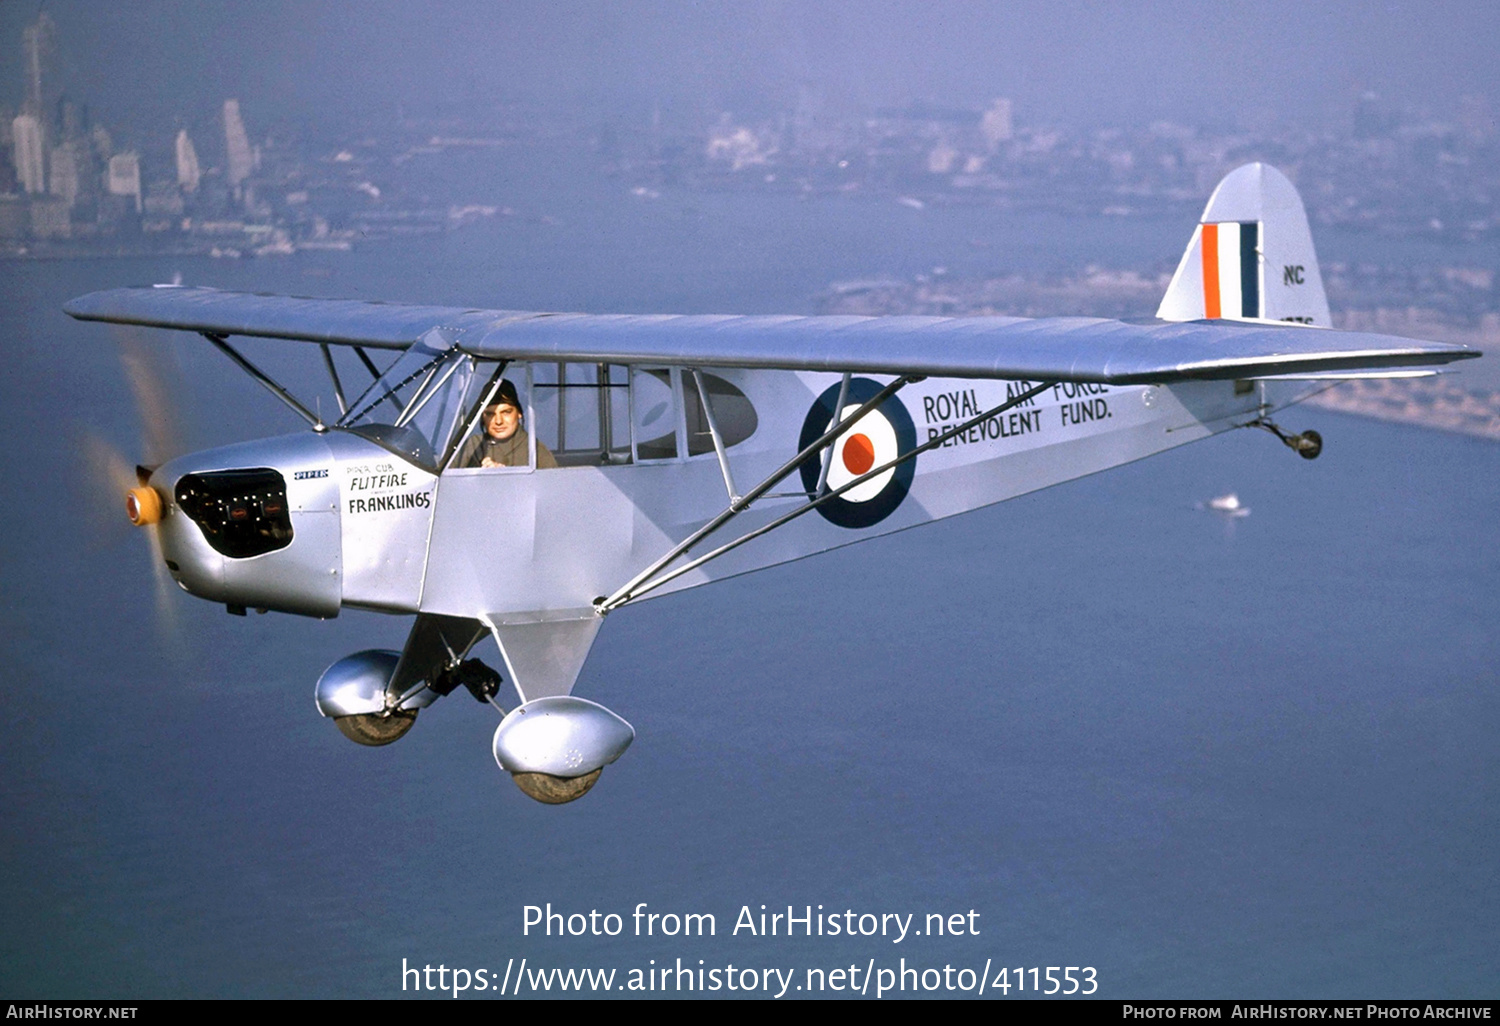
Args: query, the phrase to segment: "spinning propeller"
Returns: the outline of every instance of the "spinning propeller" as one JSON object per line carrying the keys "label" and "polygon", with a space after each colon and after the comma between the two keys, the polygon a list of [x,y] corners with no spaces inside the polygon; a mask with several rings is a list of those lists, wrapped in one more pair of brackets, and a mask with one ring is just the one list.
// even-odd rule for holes
{"label": "spinning propeller", "polygon": [[[147,344],[138,328],[114,327],[124,379],[129,385],[140,428],[139,451],[142,463],[132,463],[116,445],[91,432],[83,432],[80,443],[96,525],[103,540],[112,543],[124,533],[126,521],[144,528],[149,541],[154,583],[155,614],[160,634],[180,647],[182,640],[171,593],[177,589],[166,568],[156,524],[163,512],[165,499],[147,483],[154,468],[186,451],[181,415],[172,398],[181,394],[181,377],[175,363],[159,345]],[[123,499],[125,518],[118,515]]]}

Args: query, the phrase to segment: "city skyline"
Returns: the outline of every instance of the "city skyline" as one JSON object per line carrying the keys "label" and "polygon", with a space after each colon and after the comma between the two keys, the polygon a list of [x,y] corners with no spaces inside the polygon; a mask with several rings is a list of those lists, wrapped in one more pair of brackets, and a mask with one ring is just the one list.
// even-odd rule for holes
{"label": "city skyline", "polygon": [[[101,6],[64,0],[45,7],[59,42],[51,56],[59,92],[93,96],[101,116],[116,120],[198,117],[232,95],[274,119],[334,119],[396,110],[461,110],[520,100],[611,117],[660,109],[670,118],[726,109],[745,115],[788,106],[809,89],[842,111],[919,101],[980,110],[996,96],[1009,97],[1034,122],[1059,122],[1084,127],[1172,120],[1195,125],[1279,123],[1312,129],[1347,123],[1356,96],[1371,90],[1392,103],[1455,116],[1463,98],[1500,96],[1500,71],[1489,57],[1489,42],[1500,35],[1500,11],[1481,3],[1389,3],[1350,10],[1271,1],[1247,11],[1170,2],[1127,8],[1074,3],[1041,5],[764,3],[738,5],[610,4],[593,0],[568,5],[447,3],[430,13],[392,4],[268,3],[243,11],[165,1]],[[38,11],[32,5],[6,5],[0,18],[0,45],[13,54]],[[0,81],[0,104],[17,111],[26,100],[21,75]]]}

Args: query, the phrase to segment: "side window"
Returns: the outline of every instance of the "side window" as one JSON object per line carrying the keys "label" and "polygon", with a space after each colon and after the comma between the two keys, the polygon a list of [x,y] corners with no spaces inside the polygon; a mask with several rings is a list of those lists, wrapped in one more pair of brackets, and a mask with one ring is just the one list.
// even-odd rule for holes
{"label": "side window", "polygon": [[625,366],[604,364],[539,363],[532,366],[532,412],[537,440],[548,448],[560,467],[629,463],[631,458],[628,379]]}
{"label": "side window", "polygon": [[[469,381],[463,406],[465,430],[455,435],[449,469],[594,466],[665,460],[714,453],[713,438],[693,372],[676,368],[627,368],[621,365],[568,363],[510,364],[504,368],[487,361]],[[721,376],[699,372],[715,424],[727,449],[750,438],[758,427],[758,417],[746,394]],[[534,446],[534,463],[527,459],[527,450]]]}
{"label": "side window", "polygon": [[636,456],[641,460],[659,460],[676,458],[678,454],[678,403],[674,381],[676,373],[666,369],[637,369],[632,374],[632,399]]}
{"label": "side window", "polygon": [[[758,418],[747,396],[734,385],[720,377],[706,372],[699,372],[712,412],[714,421],[726,449],[746,440],[754,433],[758,425]],[[714,445],[708,419],[704,414],[697,385],[691,372],[683,372],[682,386],[687,432],[688,455],[696,455],[714,452]]]}

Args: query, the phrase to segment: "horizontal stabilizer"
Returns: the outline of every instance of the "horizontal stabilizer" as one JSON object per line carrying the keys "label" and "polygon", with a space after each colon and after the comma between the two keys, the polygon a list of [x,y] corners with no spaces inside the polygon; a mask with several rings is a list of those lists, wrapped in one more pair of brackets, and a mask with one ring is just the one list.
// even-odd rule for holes
{"label": "horizontal stabilizer", "polygon": [[1164,384],[1182,380],[1237,379],[1283,374],[1428,366],[1481,355],[1468,346],[1418,341],[1383,335],[1222,320],[1142,325],[1094,318],[616,315],[553,314],[295,298],[178,287],[109,290],[73,299],[63,309],[76,318],[201,332],[402,349],[435,330],[450,343],[476,356],[504,359],[771,369],[947,377],[1074,381],[1116,384]]}

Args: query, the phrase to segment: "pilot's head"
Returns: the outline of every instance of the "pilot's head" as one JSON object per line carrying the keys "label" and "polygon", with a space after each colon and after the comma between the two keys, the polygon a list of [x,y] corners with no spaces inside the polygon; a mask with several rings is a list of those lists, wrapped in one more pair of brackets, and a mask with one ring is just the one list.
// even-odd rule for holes
{"label": "pilot's head", "polygon": [[504,379],[489,406],[485,409],[482,422],[487,435],[497,441],[506,441],[513,437],[521,425],[522,413],[516,389],[510,381]]}

